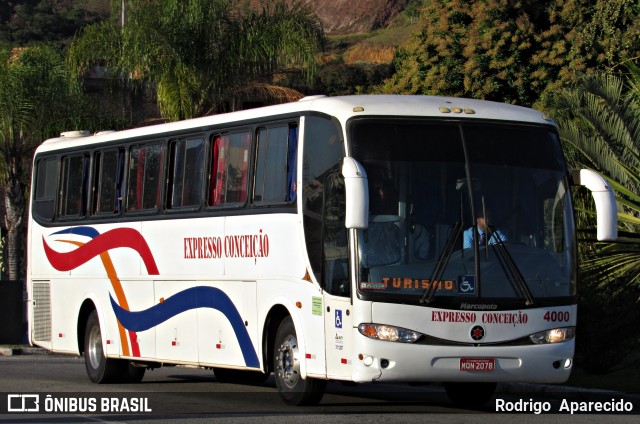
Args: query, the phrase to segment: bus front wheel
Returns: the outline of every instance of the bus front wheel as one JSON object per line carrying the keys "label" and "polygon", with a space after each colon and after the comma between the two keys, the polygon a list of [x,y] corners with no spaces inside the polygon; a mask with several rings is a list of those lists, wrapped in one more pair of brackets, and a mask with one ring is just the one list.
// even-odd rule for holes
{"label": "bus front wheel", "polygon": [[280,325],[276,336],[274,348],[274,375],[278,391],[284,402],[290,405],[314,405],[320,402],[323,396],[327,381],[311,378],[302,379],[300,372],[300,362],[298,342],[294,325],[291,318],[287,317]]}

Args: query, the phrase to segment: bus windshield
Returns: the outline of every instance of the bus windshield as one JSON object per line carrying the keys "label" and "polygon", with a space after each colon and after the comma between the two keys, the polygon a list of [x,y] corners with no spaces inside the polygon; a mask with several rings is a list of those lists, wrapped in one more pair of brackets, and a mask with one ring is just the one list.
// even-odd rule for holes
{"label": "bus windshield", "polygon": [[491,122],[438,121],[421,119],[362,119],[351,121],[348,128],[351,155],[363,165],[367,173],[369,188],[369,221],[367,230],[358,230],[355,250],[359,263],[358,288],[360,297],[383,301],[415,302],[440,307],[495,303],[498,310],[508,305],[520,307],[568,302],[575,296],[575,255],[573,214],[564,159],[556,132],[551,126],[520,125]]}

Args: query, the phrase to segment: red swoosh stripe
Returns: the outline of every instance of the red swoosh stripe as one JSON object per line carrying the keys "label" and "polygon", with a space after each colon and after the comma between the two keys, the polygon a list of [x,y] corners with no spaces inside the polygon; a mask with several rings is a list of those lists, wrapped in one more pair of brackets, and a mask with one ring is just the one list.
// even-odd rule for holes
{"label": "red swoosh stripe", "polygon": [[70,252],[57,252],[50,248],[43,236],[43,244],[47,258],[53,267],[59,271],[68,271],[74,269],[106,251],[117,248],[130,248],[138,252],[144,263],[149,275],[159,275],[158,269],[152,254],[145,240],[139,232],[130,228],[118,228],[106,232],[97,236],[90,241],[78,248]]}

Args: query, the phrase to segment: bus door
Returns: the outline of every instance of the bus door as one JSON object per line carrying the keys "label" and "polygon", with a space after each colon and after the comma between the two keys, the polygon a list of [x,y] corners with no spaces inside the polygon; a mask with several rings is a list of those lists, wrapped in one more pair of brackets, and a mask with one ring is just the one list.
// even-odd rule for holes
{"label": "bus door", "polygon": [[344,181],[337,173],[328,177],[325,183],[325,200],[323,209],[323,232],[322,236],[323,252],[323,267],[322,276],[324,292],[324,302],[327,372],[328,378],[345,378],[349,379],[351,375],[353,319],[351,299],[351,287],[349,275],[349,250],[345,225],[345,202]]}
{"label": "bus door", "polygon": [[352,335],[353,331],[352,306],[348,297],[334,296],[325,292],[324,300],[324,304],[326,344],[327,378],[351,379],[352,351]]}

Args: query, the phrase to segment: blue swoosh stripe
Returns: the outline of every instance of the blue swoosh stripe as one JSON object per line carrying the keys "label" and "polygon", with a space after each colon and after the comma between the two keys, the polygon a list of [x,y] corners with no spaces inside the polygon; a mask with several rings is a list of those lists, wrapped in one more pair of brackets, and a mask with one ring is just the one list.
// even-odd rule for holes
{"label": "blue swoosh stripe", "polygon": [[53,233],[54,234],[76,234],[80,235],[85,236],[92,239],[96,237],[100,234],[95,228],[86,226],[80,226],[78,227],[74,227],[63,230]]}
{"label": "blue swoosh stripe", "polygon": [[163,302],[142,311],[128,311],[120,307],[110,295],[111,304],[117,318],[124,327],[128,330],[136,332],[148,330],[181,313],[196,308],[211,308],[222,312],[230,323],[235,333],[241,349],[246,365],[250,367],[259,368],[259,362],[258,357],[243,321],[238,311],[229,297],[221,290],[213,287],[199,286],[184,290],[168,298]]}

